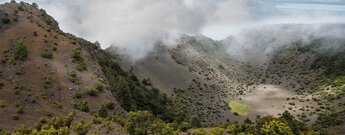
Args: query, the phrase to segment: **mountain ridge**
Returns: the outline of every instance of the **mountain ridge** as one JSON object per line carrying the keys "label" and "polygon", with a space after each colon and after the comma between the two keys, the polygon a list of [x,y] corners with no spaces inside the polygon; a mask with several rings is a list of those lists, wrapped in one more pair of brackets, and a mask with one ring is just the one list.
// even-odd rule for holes
{"label": "mountain ridge", "polygon": [[[315,52],[317,42],[302,46],[298,44],[280,48],[265,66],[256,65],[238,60],[227,52],[227,48],[221,41],[217,41],[201,36],[184,36],[178,41],[176,46],[170,48],[158,43],[153,52],[147,57],[131,65],[112,49],[102,50],[98,43],[93,43],[64,32],[59,29],[58,23],[35,4],[10,2],[0,5],[1,28],[0,33],[0,56],[1,60],[0,85],[0,120],[5,122],[0,124],[0,134],[7,134],[147,134],[238,134],[242,133],[259,134],[290,134],[311,133],[330,134],[327,128],[331,129],[338,133],[343,133],[344,105],[343,101],[344,95],[343,74],[333,74],[343,70],[342,49],[332,55],[326,55],[330,52]],[[275,129],[276,123],[284,126]],[[308,85],[308,89],[301,89],[304,85]],[[331,67],[337,67],[334,72]]]}

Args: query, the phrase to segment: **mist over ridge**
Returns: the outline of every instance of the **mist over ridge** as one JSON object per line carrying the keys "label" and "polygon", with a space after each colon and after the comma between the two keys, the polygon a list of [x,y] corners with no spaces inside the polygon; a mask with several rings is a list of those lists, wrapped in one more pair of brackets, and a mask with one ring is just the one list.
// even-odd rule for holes
{"label": "mist over ridge", "polygon": [[0,0],[0,115],[0,135],[21,134],[97,134],[142,135],[156,134],[167,135],[177,135],[272,134],[293,135],[306,134],[321,134],[325,135],[344,134],[345,128],[345,0],[209,0],[72,0],[29,0],[25,2]]}
{"label": "mist over ridge", "polygon": [[[167,45],[174,45],[177,40],[184,34],[191,35],[202,34],[216,40],[222,40],[230,36],[236,36],[253,27],[267,27],[260,29],[254,28],[256,31],[270,29],[269,25],[284,24],[299,24],[340,23],[345,23],[345,15],[343,10],[330,10],[328,5],[337,5],[341,7],[342,1],[337,1],[321,2],[317,0],[296,1],[282,0],[177,0],[172,1],[166,0],[159,1],[153,0],[119,0],[113,1],[103,0],[99,1],[93,0],[78,0],[74,1],[60,0],[29,0],[25,2],[36,2],[42,8],[46,9],[59,23],[61,28],[66,31],[94,42],[99,41],[104,49],[111,46],[116,47],[122,54],[127,54],[135,60],[145,57],[153,48],[155,43],[162,42]],[[241,47],[244,42],[238,44],[235,48],[246,48],[252,45],[245,45]],[[319,6],[311,9],[304,6],[314,6],[309,4],[319,4]],[[277,32],[279,30],[272,30]]]}
{"label": "mist over ridge", "polygon": [[283,24],[267,25],[263,25],[259,27],[254,27],[245,29],[236,35],[230,36],[221,42],[228,48],[227,51],[233,56],[243,61],[249,62],[253,62],[257,64],[262,64],[266,62],[273,55],[275,51],[279,50],[281,47],[299,44],[303,46],[311,44],[317,40],[320,50],[331,49],[335,51],[340,47],[345,46],[345,37],[344,39],[345,31],[345,24],[341,23],[320,23],[318,24]]}

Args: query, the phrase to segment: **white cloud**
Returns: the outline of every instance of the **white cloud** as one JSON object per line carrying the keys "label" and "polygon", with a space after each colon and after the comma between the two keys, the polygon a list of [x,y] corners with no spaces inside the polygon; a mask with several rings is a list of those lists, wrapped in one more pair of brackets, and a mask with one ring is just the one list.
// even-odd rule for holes
{"label": "white cloud", "polygon": [[[160,40],[166,41],[170,41],[178,37],[182,34],[195,34],[202,33],[215,39],[221,39],[226,37],[231,34],[241,31],[241,29],[250,26],[261,24],[293,23],[300,22],[312,22],[314,19],[305,14],[297,17],[292,17],[276,7],[276,2],[283,2],[288,0],[191,0],[27,0],[27,2],[36,2],[57,20],[63,30],[93,41],[97,40],[101,43],[103,48],[113,45],[127,53],[131,54],[132,57],[136,59],[143,57],[152,49],[154,43]],[[342,21],[339,16],[334,16],[329,22],[335,20]],[[335,3],[341,3],[341,0],[329,0]],[[311,2],[317,2],[318,0],[308,1]],[[289,2],[298,2],[293,0]]]}
{"label": "white cloud", "polygon": [[[321,46],[320,50],[321,49],[334,49],[334,52],[339,47],[343,47],[345,41],[344,37],[345,33],[345,24],[281,24],[277,25],[265,25],[255,26],[245,29],[239,33],[232,36],[223,41],[228,48],[228,52],[232,55],[240,60],[253,63],[260,65],[264,64],[278,49],[285,46],[289,46],[296,43],[302,43],[302,45],[307,45],[311,43],[316,39]],[[321,40],[317,40],[318,39],[323,39]]]}
{"label": "white cloud", "polygon": [[[228,1],[222,0],[204,0],[202,1],[196,0],[134,0],[77,0],[73,1],[67,0],[28,0],[31,2],[36,2],[50,14],[57,19],[62,29],[92,41],[99,40],[103,47],[113,45],[131,54],[135,58],[142,58],[146,53],[152,49],[154,43],[160,40],[172,40],[178,37],[182,34],[193,34],[200,33],[202,28],[205,25],[216,21],[236,23],[250,20],[250,16],[244,8],[247,2],[242,0],[232,0]],[[232,9],[231,12],[227,12],[230,5]]]}

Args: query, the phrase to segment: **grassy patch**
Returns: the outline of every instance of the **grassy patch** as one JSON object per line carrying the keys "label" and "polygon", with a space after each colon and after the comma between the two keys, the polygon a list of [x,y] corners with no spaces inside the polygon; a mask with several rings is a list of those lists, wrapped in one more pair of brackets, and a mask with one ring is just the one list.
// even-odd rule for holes
{"label": "grassy patch", "polygon": [[72,55],[72,60],[76,65],[76,69],[79,71],[86,71],[87,69],[87,67],[81,54],[82,52],[80,47],[79,47],[75,49]]}
{"label": "grassy patch", "polygon": [[236,101],[232,100],[233,101],[230,101],[228,105],[229,105],[229,106],[232,110],[234,112],[240,114],[238,115],[246,116],[249,112],[249,107],[246,105],[242,103],[240,103]]}

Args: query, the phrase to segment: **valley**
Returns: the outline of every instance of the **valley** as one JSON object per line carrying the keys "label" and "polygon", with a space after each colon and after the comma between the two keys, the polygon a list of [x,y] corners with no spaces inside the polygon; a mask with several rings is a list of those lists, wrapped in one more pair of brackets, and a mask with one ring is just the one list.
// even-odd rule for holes
{"label": "valley", "polygon": [[[179,78],[181,82],[173,86],[161,88],[162,89],[169,89],[175,93],[170,95],[181,102],[178,106],[192,114],[202,119],[205,123],[216,123],[220,121],[226,122],[230,120],[241,121],[248,117],[253,120],[258,116],[264,116],[270,114],[279,117],[284,111],[288,111],[300,120],[310,124],[316,123],[319,115],[332,113],[330,108],[343,106],[342,104],[343,96],[336,99],[329,104],[327,99],[315,89],[315,85],[319,85],[316,80],[316,76],[322,76],[322,68],[312,68],[318,60],[318,56],[317,52],[309,51],[300,51],[312,45],[300,45],[296,44],[279,48],[266,63],[259,65],[237,60],[226,52],[221,51],[225,49],[222,43],[203,37],[186,37],[174,48],[163,53],[158,51],[149,55],[150,59],[144,59],[133,65],[131,71],[140,77],[145,76],[141,79],[146,79],[151,81],[153,85],[162,85],[169,86],[170,82],[174,82]],[[247,108],[245,112],[237,111],[228,106],[231,102],[235,102]],[[168,62],[170,66],[157,68],[157,64]],[[176,71],[175,65],[180,65],[185,66],[180,71]],[[161,75],[166,75],[160,79],[156,77],[157,71]],[[179,74],[182,70],[185,74]],[[189,73],[185,72],[188,67]],[[163,59],[160,54],[164,54]],[[322,80],[327,78],[317,78]],[[314,82],[313,86],[309,82]],[[174,58],[175,62],[170,61]],[[166,57],[170,55],[171,59]]]}
{"label": "valley", "polygon": [[[91,42],[60,30],[58,22],[35,4],[11,1],[0,5],[0,127],[0,135],[51,134],[56,135],[79,134],[77,135],[94,134],[144,135],[148,134],[167,135],[183,134],[194,135],[265,134],[345,134],[345,38],[341,36],[319,35],[309,35],[308,42],[301,40],[288,42],[270,48],[270,43],[275,43],[277,37],[266,37],[253,45],[248,42],[264,35],[255,30],[246,32],[255,36],[248,38],[242,48],[233,48],[234,44],[242,44],[233,37],[217,41],[202,35],[182,35],[172,44],[157,42],[147,56],[135,61],[115,47],[102,49],[99,42]],[[283,27],[288,30],[303,27],[314,29],[314,25],[284,24],[272,26],[272,29]],[[345,31],[345,24],[323,24],[319,29],[338,30]],[[241,55],[248,55],[240,58]]]}

